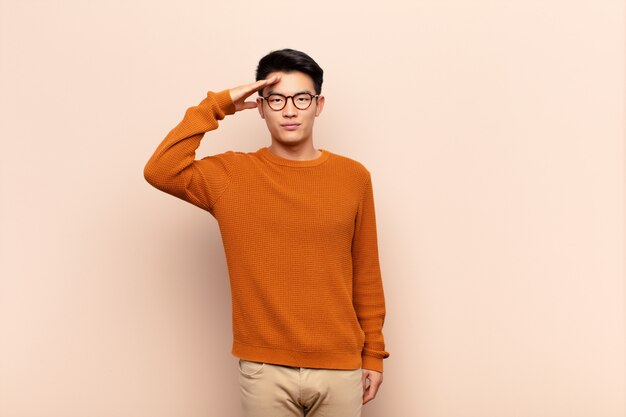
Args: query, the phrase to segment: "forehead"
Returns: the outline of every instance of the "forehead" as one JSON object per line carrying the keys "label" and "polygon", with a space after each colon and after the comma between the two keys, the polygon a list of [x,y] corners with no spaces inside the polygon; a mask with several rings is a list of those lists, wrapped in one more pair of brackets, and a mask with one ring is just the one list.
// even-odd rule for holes
{"label": "forehead", "polygon": [[315,94],[314,84],[312,78],[306,74],[299,71],[286,72],[278,71],[267,74],[267,79],[275,75],[280,75],[281,77],[280,81],[265,88],[265,94],[277,93],[286,95],[290,95],[301,92],[308,92],[312,94]]}

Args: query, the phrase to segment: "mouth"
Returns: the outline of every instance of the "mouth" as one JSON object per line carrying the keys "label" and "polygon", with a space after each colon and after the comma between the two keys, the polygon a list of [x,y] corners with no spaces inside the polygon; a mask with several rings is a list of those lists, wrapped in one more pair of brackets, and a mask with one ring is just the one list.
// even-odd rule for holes
{"label": "mouth", "polygon": [[281,128],[282,127],[287,130],[294,130],[298,128],[300,124],[296,123],[291,123],[289,124],[281,124]]}

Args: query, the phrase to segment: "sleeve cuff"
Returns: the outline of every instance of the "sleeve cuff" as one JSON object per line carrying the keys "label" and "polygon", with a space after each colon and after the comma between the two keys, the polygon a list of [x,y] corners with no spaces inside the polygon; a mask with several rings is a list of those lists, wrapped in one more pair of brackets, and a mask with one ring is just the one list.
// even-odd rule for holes
{"label": "sleeve cuff", "polygon": [[234,103],[230,94],[230,89],[226,89],[215,93],[215,98],[218,105],[225,115],[230,115],[234,114],[236,110]]}
{"label": "sleeve cuff", "polygon": [[383,371],[383,359],[374,357],[367,355],[362,355],[362,368],[365,369],[377,371],[382,373]]}

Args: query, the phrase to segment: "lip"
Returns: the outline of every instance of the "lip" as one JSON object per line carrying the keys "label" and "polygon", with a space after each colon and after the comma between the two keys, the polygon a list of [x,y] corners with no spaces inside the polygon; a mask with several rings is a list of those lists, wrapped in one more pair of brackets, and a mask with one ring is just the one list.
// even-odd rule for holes
{"label": "lip", "polygon": [[300,124],[295,123],[293,124],[281,124],[281,128],[282,127],[287,130],[294,130],[298,128]]}

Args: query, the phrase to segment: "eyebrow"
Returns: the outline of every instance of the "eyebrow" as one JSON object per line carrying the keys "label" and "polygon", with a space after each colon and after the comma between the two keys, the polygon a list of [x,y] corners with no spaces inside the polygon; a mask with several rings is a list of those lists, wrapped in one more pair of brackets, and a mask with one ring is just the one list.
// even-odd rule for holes
{"label": "eyebrow", "polygon": [[[288,96],[286,94],[277,92],[273,90],[269,90],[267,93],[267,95],[276,94],[280,94],[284,96]],[[316,95],[311,92],[312,91],[307,90],[303,90],[295,93],[293,94],[296,95],[302,93],[307,93],[312,95]]]}

